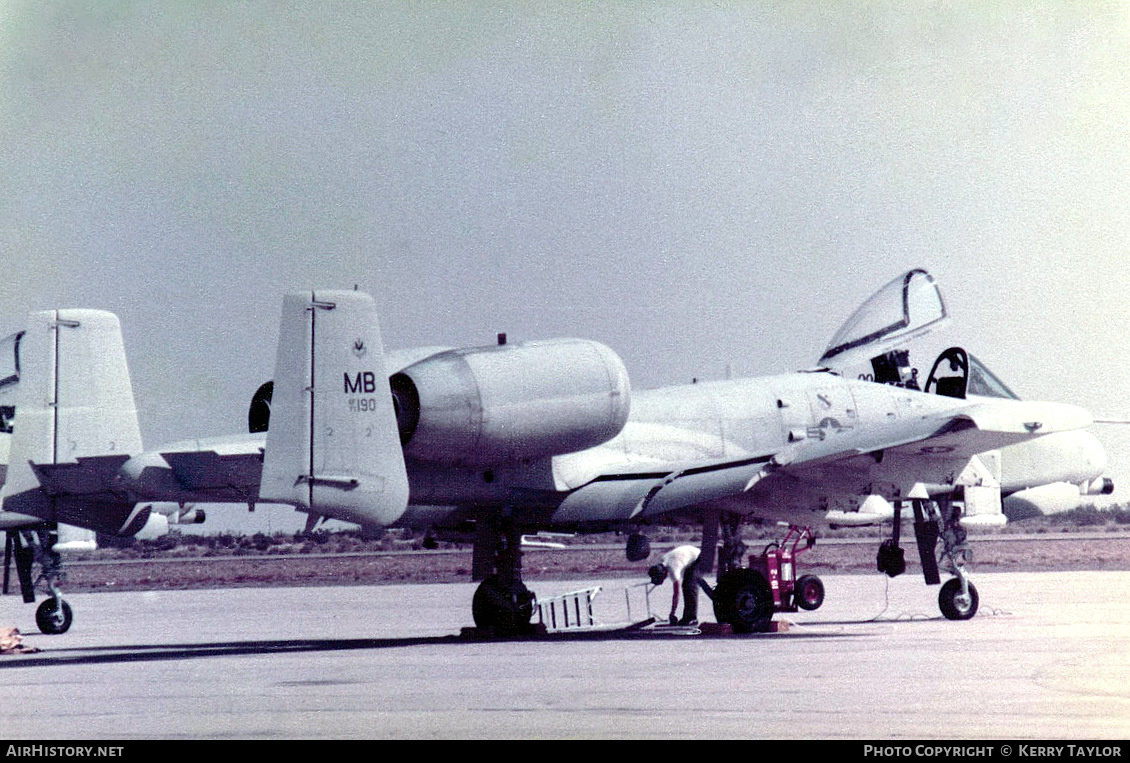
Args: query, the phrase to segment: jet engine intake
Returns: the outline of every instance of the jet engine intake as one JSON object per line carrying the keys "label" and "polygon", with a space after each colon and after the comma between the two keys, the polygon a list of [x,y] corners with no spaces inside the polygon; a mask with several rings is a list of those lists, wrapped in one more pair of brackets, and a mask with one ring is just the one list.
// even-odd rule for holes
{"label": "jet engine intake", "polygon": [[254,394],[248,411],[248,430],[251,434],[269,431],[270,409],[273,392],[273,379],[261,385]]}
{"label": "jet engine intake", "polygon": [[630,405],[630,387],[627,372],[620,358],[610,348],[591,340],[561,339],[447,351],[434,355],[404,369],[390,378],[400,436],[407,457],[459,466],[479,467],[573,452],[598,445],[616,436],[627,421]]}

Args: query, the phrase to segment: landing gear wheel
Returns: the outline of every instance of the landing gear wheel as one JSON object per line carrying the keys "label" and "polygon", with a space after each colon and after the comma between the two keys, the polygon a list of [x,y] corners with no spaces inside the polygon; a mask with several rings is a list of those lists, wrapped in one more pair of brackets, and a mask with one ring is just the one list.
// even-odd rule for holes
{"label": "landing gear wheel", "polygon": [[490,576],[483,581],[476,590],[472,602],[472,614],[477,627],[504,634],[519,634],[529,632],[532,628],[531,622],[535,598],[532,592],[520,581],[508,586],[501,581],[498,576]]}
{"label": "landing gear wheel", "polygon": [[799,608],[810,611],[818,609],[822,605],[825,595],[824,586],[820,578],[814,575],[802,575],[796,582],[794,588],[795,603]]}
{"label": "landing gear wheel", "polygon": [[648,537],[640,533],[633,533],[628,536],[626,547],[626,557],[628,561],[637,562],[647,559],[650,554],[650,543]]}
{"label": "landing gear wheel", "polygon": [[51,635],[65,633],[71,626],[73,619],[72,610],[68,603],[60,599],[48,598],[40,604],[36,612],[36,623],[42,633]]}
{"label": "landing gear wheel", "polygon": [[772,591],[764,576],[754,570],[742,568],[728,571],[720,578],[714,592],[714,603],[715,615],[718,622],[729,624],[735,633],[766,632],[769,628],[774,610]]}
{"label": "landing gear wheel", "polygon": [[961,580],[957,578],[952,578],[943,585],[939,593],[939,607],[945,618],[952,620],[969,620],[976,614],[979,604],[979,596],[976,588],[972,583],[968,583],[968,596],[963,596]]}

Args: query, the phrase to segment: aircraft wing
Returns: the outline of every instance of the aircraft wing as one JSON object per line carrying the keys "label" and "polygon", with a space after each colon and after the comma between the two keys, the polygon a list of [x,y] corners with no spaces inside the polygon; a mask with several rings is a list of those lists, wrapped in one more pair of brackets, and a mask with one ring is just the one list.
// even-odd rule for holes
{"label": "aircraft wing", "polygon": [[568,495],[552,518],[559,524],[648,518],[716,501],[739,501],[762,482],[787,479],[802,482],[826,482],[837,477],[865,474],[884,461],[889,470],[899,468],[908,473],[960,472],[974,455],[1053,432],[1083,428],[1091,422],[1088,412],[1074,406],[1050,403],[1025,403],[1018,401],[988,401],[974,403],[956,412],[910,419],[897,426],[884,426],[871,433],[832,434],[825,438],[795,442],[775,452],[748,457],[642,469],[637,464],[625,470],[612,466]]}
{"label": "aircraft wing", "polygon": [[779,462],[795,470],[813,464],[848,460],[862,456],[875,459],[881,451],[883,457],[910,458],[937,457],[964,462],[978,454],[1056,432],[1081,429],[1093,423],[1087,410],[1067,404],[1010,400],[982,400],[952,412],[906,419],[898,424],[864,430],[847,438],[835,435],[819,440],[807,440],[786,449],[776,456]]}
{"label": "aircraft wing", "polygon": [[749,483],[774,465],[772,455],[736,460],[723,460],[678,468],[623,472],[613,469],[595,478],[567,496],[553,516],[553,522],[566,524],[589,521],[627,520],[642,516],[650,516],[717,499],[741,494]]}
{"label": "aircraft wing", "polygon": [[248,503],[257,501],[263,466],[265,437],[261,435],[245,435],[235,437],[181,441],[134,457],[123,466],[123,476],[128,477],[132,490],[146,500],[190,502],[221,502]]}

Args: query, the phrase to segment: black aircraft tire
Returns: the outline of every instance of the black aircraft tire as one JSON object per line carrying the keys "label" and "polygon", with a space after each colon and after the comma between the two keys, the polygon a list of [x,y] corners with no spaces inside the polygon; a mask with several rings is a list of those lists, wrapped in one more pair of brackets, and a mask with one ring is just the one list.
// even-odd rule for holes
{"label": "black aircraft tire", "polygon": [[533,613],[535,597],[523,583],[519,582],[510,590],[500,582],[497,576],[491,576],[484,580],[475,591],[472,602],[472,614],[477,627],[503,633],[517,633],[529,630]]}
{"label": "black aircraft tire", "polygon": [[774,611],[774,606],[771,588],[762,574],[754,570],[742,568],[728,571],[719,580],[714,592],[714,602],[715,616],[718,622],[729,624],[735,633],[745,633],[764,632],[769,629]]}
{"label": "black aircraft tire", "polygon": [[651,552],[649,539],[644,535],[640,533],[633,533],[628,536],[625,552],[627,560],[631,562],[637,562],[642,561],[648,558]]}
{"label": "black aircraft tire", "polygon": [[969,620],[976,614],[979,604],[979,596],[976,588],[972,583],[968,584],[969,594],[968,601],[961,601],[961,581],[957,578],[952,578],[943,585],[939,593],[939,608],[946,619],[953,620]]}
{"label": "black aircraft tire", "polygon": [[817,610],[823,603],[825,596],[825,589],[821,579],[814,575],[803,575],[795,582],[794,595],[796,604],[799,608],[809,611]]}
{"label": "black aircraft tire", "polygon": [[42,633],[52,635],[65,633],[70,627],[73,621],[72,609],[66,601],[58,600],[62,611],[62,622],[57,622],[54,616],[56,612],[56,599],[48,598],[40,604],[36,611],[36,623]]}

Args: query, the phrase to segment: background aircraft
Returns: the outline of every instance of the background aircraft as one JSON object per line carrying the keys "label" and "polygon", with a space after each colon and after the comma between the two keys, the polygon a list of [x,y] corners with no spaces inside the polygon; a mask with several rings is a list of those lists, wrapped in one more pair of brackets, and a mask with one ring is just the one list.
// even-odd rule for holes
{"label": "background aircraft", "polygon": [[[256,395],[249,418],[270,416],[266,434],[181,442],[143,453],[117,319],[99,311],[62,311],[33,314],[23,344],[27,352],[4,509],[119,534],[132,534],[153,521],[149,502],[281,502],[317,515],[373,526],[408,525],[475,533],[475,578],[483,579],[472,604],[477,625],[505,630],[527,628],[534,598],[521,581],[520,534],[543,527],[585,530],[640,527],[679,516],[704,522],[707,547],[715,527],[724,529],[715,613],[741,631],[762,628],[772,615],[771,592],[763,577],[741,567],[740,524],[747,517],[766,517],[804,524],[820,519],[834,502],[858,504],[870,496],[912,503],[927,582],[939,582],[933,546],[941,537],[943,565],[956,576],[939,593],[940,608],[951,619],[971,618],[977,607],[977,592],[966,575],[963,512],[967,521],[1000,521],[1001,463],[990,455],[1003,447],[1089,425],[1086,410],[1058,404],[967,396],[971,366],[964,351],[949,352],[924,382],[926,392],[843,377],[825,370],[754,379],[738,379],[632,392],[624,365],[612,350],[594,341],[569,339],[417,353],[404,368],[387,364],[373,300],[357,291],[290,295],[285,299],[273,387]],[[628,552],[646,557],[646,542],[634,534]]]}
{"label": "background aircraft", "polygon": [[[48,633],[62,633],[69,629],[73,618],[70,606],[63,600],[59,585],[63,561],[60,553],[92,551],[97,547],[95,531],[0,508],[0,529],[5,535],[4,569],[2,590],[5,595],[9,592],[12,566],[16,567],[16,576],[24,603],[34,603],[36,586],[41,580],[50,595],[36,610],[36,622],[41,631]],[[10,459],[10,451],[16,416],[20,371],[20,344],[25,332],[19,332],[0,340],[0,487],[6,482]],[[166,502],[151,504],[144,509],[148,520],[133,536],[144,539],[156,537],[168,531],[169,524],[203,522],[204,512]],[[111,334],[120,337],[115,317],[111,322]],[[40,570],[33,572],[36,564]]]}
{"label": "background aircraft", "polygon": [[[36,517],[0,510],[0,530],[5,533],[4,567],[2,590],[5,595],[9,592],[11,567],[14,561],[17,568],[17,580],[25,603],[34,603],[36,580],[32,573],[32,564],[38,562],[51,597],[37,608],[36,619],[40,629],[46,632],[63,632],[69,627],[71,619],[69,606],[62,601],[57,584],[62,552],[92,551],[96,548],[95,532],[68,525],[56,525]],[[0,486],[5,481],[15,414],[15,393],[19,376],[18,343],[22,334],[15,334],[0,341]]]}

